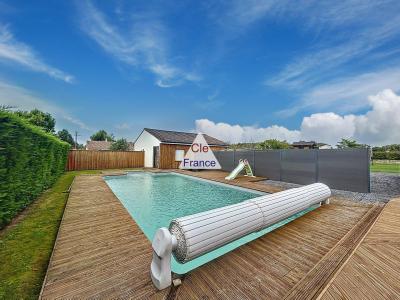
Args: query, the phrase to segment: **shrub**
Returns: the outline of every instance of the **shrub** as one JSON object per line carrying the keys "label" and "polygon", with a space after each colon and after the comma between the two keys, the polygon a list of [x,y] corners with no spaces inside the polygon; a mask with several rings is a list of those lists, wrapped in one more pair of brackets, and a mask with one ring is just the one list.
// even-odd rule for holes
{"label": "shrub", "polygon": [[373,151],[373,154],[372,159],[391,160],[400,160],[400,152],[396,151],[391,151],[385,152],[387,151]]}
{"label": "shrub", "polygon": [[256,147],[256,149],[266,150],[267,149],[288,149],[290,148],[290,144],[285,141],[281,141],[274,139],[264,140],[266,141],[259,143]]}
{"label": "shrub", "polygon": [[0,111],[0,221],[0,229],[9,223],[15,215],[30,203],[45,189],[51,186],[64,171],[67,157],[70,146],[66,143],[61,141],[52,135],[45,132],[38,127],[28,123],[29,122],[13,113],[4,111]]}
{"label": "shrub", "polygon": [[118,140],[114,141],[110,147],[110,150],[113,151],[128,151],[129,149],[129,145],[126,139],[122,138]]}

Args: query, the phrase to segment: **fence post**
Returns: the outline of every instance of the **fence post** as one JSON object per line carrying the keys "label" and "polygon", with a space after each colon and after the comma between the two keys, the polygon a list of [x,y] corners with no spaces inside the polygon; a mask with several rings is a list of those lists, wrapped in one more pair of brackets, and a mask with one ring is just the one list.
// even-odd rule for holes
{"label": "fence post", "polygon": [[256,170],[255,155],[255,151],[253,148],[253,173],[254,171],[253,175],[256,176],[258,176],[256,174]]}
{"label": "fence post", "polygon": [[319,182],[319,149],[314,149],[315,153],[315,169],[316,167],[315,172],[315,182]]}
{"label": "fence post", "polygon": [[279,163],[280,167],[279,176],[279,181],[282,181],[282,152],[285,150],[276,150],[279,151]]}
{"label": "fence post", "polygon": [[366,158],[367,164],[367,170],[368,186],[368,192],[371,192],[371,186],[370,169],[370,165],[371,149],[369,148],[368,147],[366,153],[367,157],[367,160]]}

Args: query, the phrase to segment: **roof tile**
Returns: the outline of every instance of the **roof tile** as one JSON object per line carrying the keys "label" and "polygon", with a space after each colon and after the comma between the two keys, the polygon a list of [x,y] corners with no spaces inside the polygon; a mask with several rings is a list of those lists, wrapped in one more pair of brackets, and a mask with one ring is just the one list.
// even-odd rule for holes
{"label": "roof tile", "polygon": [[[143,129],[151,134],[163,143],[169,143],[188,144],[192,144],[197,134],[197,133],[180,132],[163,130],[155,129],[145,128]],[[205,134],[203,135],[207,142],[211,146],[228,146],[227,143]]]}

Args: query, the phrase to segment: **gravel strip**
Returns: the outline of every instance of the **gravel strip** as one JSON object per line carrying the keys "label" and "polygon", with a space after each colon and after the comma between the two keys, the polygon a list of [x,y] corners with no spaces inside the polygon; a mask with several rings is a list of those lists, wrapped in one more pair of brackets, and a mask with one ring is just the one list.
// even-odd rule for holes
{"label": "gravel strip", "polygon": [[[396,197],[396,196],[400,197],[400,175],[396,174],[386,173],[371,173],[371,193],[362,193],[349,191],[339,190],[332,189],[332,195],[354,201],[361,202],[388,202],[392,198]],[[302,186],[297,184],[271,180],[266,180],[258,182],[263,184],[277,186],[284,189],[288,189]]]}

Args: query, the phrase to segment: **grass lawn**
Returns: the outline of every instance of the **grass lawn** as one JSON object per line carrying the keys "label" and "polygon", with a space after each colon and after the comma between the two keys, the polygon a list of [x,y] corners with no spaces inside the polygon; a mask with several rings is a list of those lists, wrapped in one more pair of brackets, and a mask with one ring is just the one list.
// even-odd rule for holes
{"label": "grass lawn", "polygon": [[375,164],[371,164],[371,172],[380,172],[395,173],[399,173],[400,175],[400,164],[395,164],[377,163],[373,163]]}
{"label": "grass lawn", "polygon": [[61,176],[51,189],[46,191],[29,207],[20,216],[21,220],[10,226],[0,233],[0,299],[37,299],[39,295],[47,267],[64,209],[68,195],[65,191],[67,190],[72,182],[75,175],[80,174],[98,173],[100,171],[76,171],[74,172],[66,172]]}

